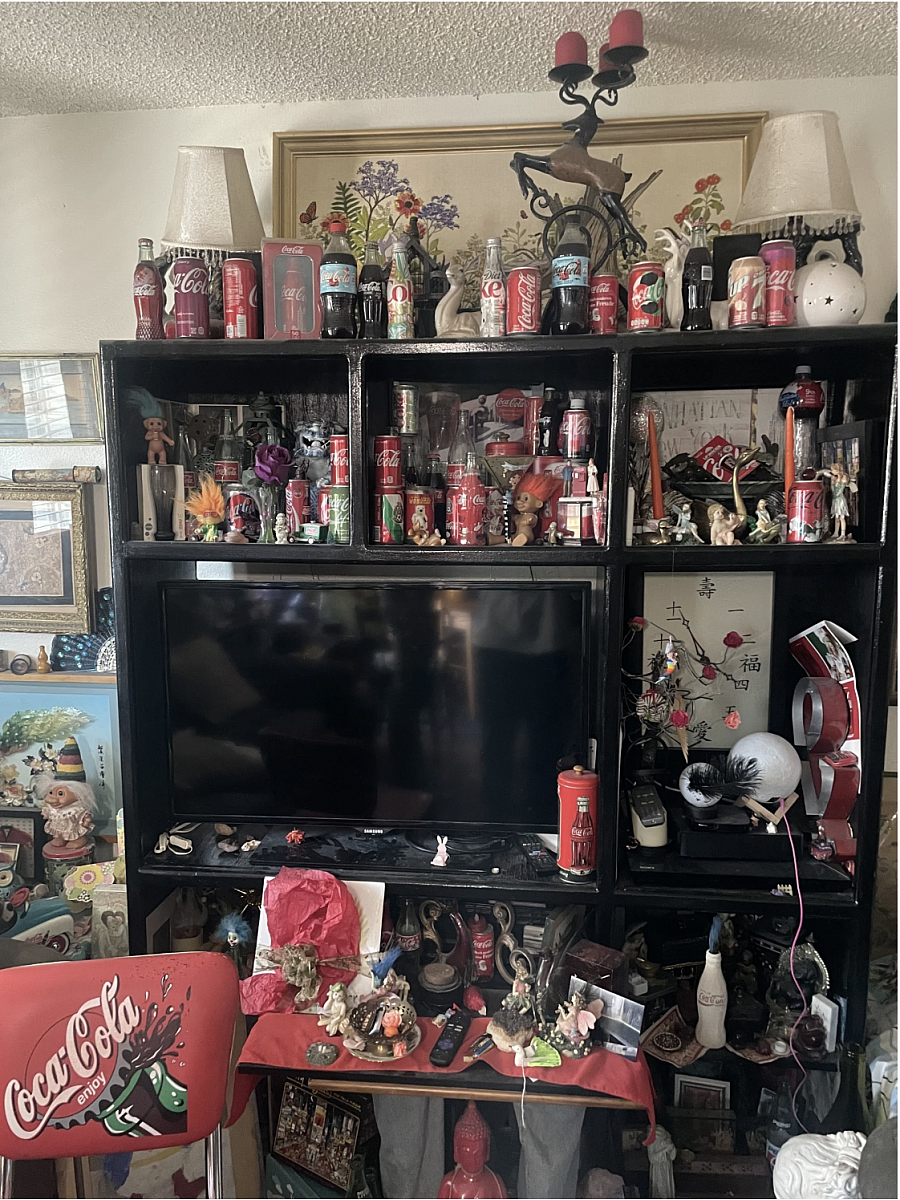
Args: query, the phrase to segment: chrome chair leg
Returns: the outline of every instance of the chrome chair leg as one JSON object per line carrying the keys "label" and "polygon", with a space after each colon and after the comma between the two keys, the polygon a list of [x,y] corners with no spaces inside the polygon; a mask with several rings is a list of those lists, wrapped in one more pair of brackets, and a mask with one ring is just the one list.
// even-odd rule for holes
{"label": "chrome chair leg", "polygon": [[12,1200],[13,1188],[14,1161],[8,1158],[0,1157],[0,1200]]}
{"label": "chrome chair leg", "polygon": [[[206,1140],[206,1179],[208,1200],[224,1200],[223,1171],[223,1133],[222,1126],[218,1125]],[[4,1196],[0,1200],[5,1200]]]}

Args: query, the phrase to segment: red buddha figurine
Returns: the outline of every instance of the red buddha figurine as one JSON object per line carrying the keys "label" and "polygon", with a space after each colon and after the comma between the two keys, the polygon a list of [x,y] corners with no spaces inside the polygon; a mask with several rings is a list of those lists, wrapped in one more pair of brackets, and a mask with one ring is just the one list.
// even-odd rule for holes
{"label": "red buddha figurine", "polygon": [[508,1194],[502,1179],[486,1165],[490,1152],[490,1129],[480,1114],[474,1102],[470,1100],[463,1115],[457,1123],[454,1132],[454,1155],[456,1167],[443,1178],[438,1194],[438,1200],[504,1200]]}

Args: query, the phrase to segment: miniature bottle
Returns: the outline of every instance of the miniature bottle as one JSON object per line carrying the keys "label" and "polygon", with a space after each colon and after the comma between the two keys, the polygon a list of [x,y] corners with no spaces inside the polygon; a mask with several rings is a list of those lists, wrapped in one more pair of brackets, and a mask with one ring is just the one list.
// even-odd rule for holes
{"label": "miniature bottle", "polygon": [[232,409],[224,408],[223,429],[216,442],[214,453],[214,480],[220,484],[240,482],[241,472],[241,444],[234,431]]}
{"label": "miniature bottle", "polygon": [[460,487],[464,473],[469,454],[475,454],[476,450],[471,428],[471,414],[464,409],[459,411],[459,420],[456,434],[449,448],[446,480],[448,489]]}
{"label": "miniature bottle", "polygon": [[368,240],[365,247],[365,261],[359,277],[359,337],[368,340],[384,339],[387,335],[387,308],[383,258],[377,242]]}
{"label": "miniature bottle", "polygon": [[538,455],[543,456],[559,456],[559,433],[561,421],[561,411],[562,397],[560,392],[552,388],[544,388],[544,400],[538,419],[539,438]]}
{"label": "miniature bottle", "polygon": [[163,325],[164,297],[164,287],[161,276],[155,262],[152,239],[140,238],[138,242],[139,259],[134,271],[133,280],[133,294],[137,320],[135,336],[137,340],[162,340],[165,336]]}
{"label": "miniature bottle", "polygon": [[486,489],[478,465],[477,455],[471,451],[467,456],[463,477],[459,490],[460,516],[457,528],[458,544],[483,546],[486,540],[484,529],[484,509],[486,501]]}
{"label": "miniature bottle", "polygon": [[866,1078],[867,1066],[865,1053],[861,1046],[848,1043],[842,1047],[840,1062],[840,1082],[835,1100],[820,1126],[819,1133],[826,1134],[848,1131],[856,1131],[868,1136],[873,1126],[866,1098]]}
{"label": "miniature bottle", "polygon": [[571,394],[569,408],[562,413],[558,437],[560,453],[566,458],[578,461],[588,461],[593,453],[593,428],[590,414],[587,410],[585,395]]}
{"label": "miniature bottle", "polygon": [[41,645],[39,651],[37,658],[37,673],[42,674],[46,674],[50,673],[51,669],[50,663],[46,651],[45,646]]}
{"label": "miniature bottle", "polygon": [[725,1026],[725,1015],[727,1007],[727,989],[721,965],[721,953],[714,953],[708,950],[706,954],[706,964],[699,980],[697,991],[698,1018],[695,1036],[699,1044],[709,1049],[720,1049],[726,1044]]}

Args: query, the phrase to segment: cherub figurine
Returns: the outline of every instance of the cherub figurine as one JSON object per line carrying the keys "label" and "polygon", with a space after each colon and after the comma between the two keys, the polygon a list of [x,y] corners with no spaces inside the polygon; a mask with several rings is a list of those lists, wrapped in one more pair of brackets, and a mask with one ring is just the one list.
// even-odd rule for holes
{"label": "cherub figurine", "polygon": [[149,417],[143,420],[143,424],[146,430],[145,439],[147,444],[148,463],[152,465],[163,465],[167,463],[166,446],[174,446],[174,441],[165,433],[166,421],[161,417]]}
{"label": "cherub figurine", "polygon": [[45,821],[45,830],[51,839],[51,845],[57,848],[65,847],[74,851],[86,845],[97,809],[96,799],[92,787],[87,783],[77,742],[70,736],[61,750],[54,778],[42,773],[34,780],[33,791],[36,799],[41,802],[41,815]]}
{"label": "cherub figurine", "polygon": [[748,542],[754,544],[766,544],[777,542],[780,532],[780,521],[773,520],[768,510],[766,499],[762,498],[757,502],[755,516],[755,526],[748,538]]}
{"label": "cherub figurine", "polygon": [[329,986],[328,995],[321,1007],[321,1011],[317,1024],[326,1027],[326,1031],[329,1036],[337,1036],[345,1034],[348,1023],[347,992],[345,983],[334,983]]}
{"label": "cherub figurine", "polygon": [[734,531],[742,524],[743,519],[740,515],[728,512],[722,505],[714,505],[709,509],[710,539],[712,545],[721,546],[733,546],[737,541]]}
{"label": "cherub figurine", "polygon": [[846,492],[854,493],[858,492],[858,485],[840,462],[835,462],[829,468],[816,472],[817,476],[831,478],[831,516],[834,523],[834,531],[827,540],[832,543],[854,543],[855,539],[847,533],[847,523],[850,513]]}
{"label": "cherub figurine", "polygon": [[692,521],[692,505],[688,502],[684,502],[675,514],[675,523],[671,531],[671,540],[680,545],[691,546],[703,544],[699,534],[697,525]]}
{"label": "cherub figurine", "polygon": [[289,544],[290,540],[286,515],[283,513],[278,513],[275,518],[274,531],[276,544],[283,545]]}

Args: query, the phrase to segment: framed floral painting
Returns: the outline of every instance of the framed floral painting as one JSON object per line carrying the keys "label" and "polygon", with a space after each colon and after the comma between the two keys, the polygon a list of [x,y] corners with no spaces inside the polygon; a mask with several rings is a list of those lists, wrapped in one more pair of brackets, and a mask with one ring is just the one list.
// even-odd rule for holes
{"label": "framed floral painting", "polygon": [[[547,155],[569,136],[558,124],[274,134],[274,235],[327,242],[327,225],[337,214],[346,220],[352,249],[362,259],[365,240],[377,240],[385,250],[407,228],[410,216],[417,216],[423,243],[433,257],[457,263],[468,277],[467,300],[475,300],[487,237],[501,236],[505,268],[540,262],[542,223],[532,214],[509,164],[515,150]],[[658,171],[662,172],[635,201],[631,217],[648,244],[647,259],[665,260],[654,239],[656,229],[679,227],[692,218],[706,218],[712,235],[730,230],[767,114],[757,113],[615,120],[601,126],[589,149],[595,157],[609,160],[620,153],[631,178],[626,194]],[[581,199],[580,189],[537,174],[533,177],[566,204]]]}

